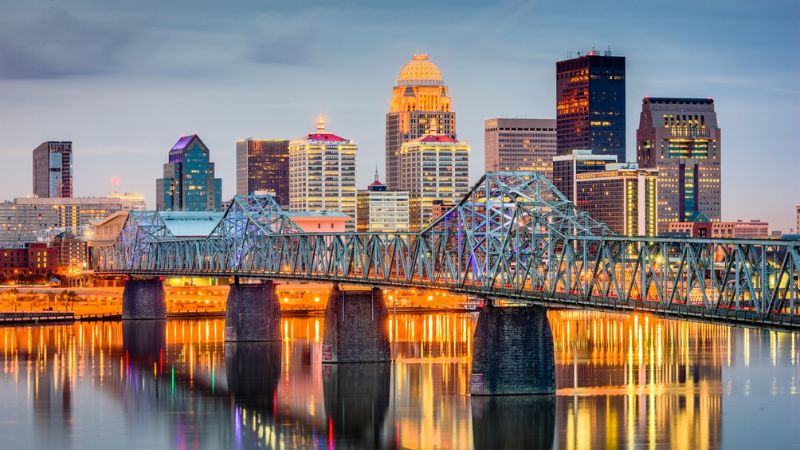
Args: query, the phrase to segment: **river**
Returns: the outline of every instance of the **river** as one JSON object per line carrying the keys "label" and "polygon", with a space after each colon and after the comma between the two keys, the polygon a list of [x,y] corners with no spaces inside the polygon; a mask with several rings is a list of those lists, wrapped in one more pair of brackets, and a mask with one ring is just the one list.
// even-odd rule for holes
{"label": "river", "polygon": [[556,396],[480,398],[469,396],[471,337],[477,315],[464,313],[399,314],[390,324],[395,364],[321,365],[322,316],[283,318],[281,343],[223,343],[223,319],[175,320],[131,323],[103,322],[0,328],[2,354],[0,380],[0,447],[12,449],[41,448],[107,449],[330,448],[632,448],[714,449],[719,448],[791,448],[800,446],[800,334],[766,331],[639,316],[570,311],[549,311],[555,346],[557,388]]}

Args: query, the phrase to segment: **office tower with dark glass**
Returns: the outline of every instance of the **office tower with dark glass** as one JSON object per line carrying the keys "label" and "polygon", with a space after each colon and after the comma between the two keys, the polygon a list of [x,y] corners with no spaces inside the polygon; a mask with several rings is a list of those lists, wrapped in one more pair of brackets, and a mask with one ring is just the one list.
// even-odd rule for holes
{"label": "office tower with dark glass", "polygon": [[552,160],[556,153],[556,132],[555,119],[492,118],[485,121],[485,168],[487,172],[498,171],[534,171],[543,173],[546,177],[552,181]]}
{"label": "office tower with dark glass", "polygon": [[392,92],[389,111],[386,115],[385,155],[386,161],[386,184],[389,191],[400,190],[401,164],[399,157],[402,144],[429,134],[434,126],[440,133],[455,139],[456,135],[455,113],[451,109],[451,101],[447,86],[443,83],[442,76],[437,66],[431,62],[426,54],[415,54],[412,58],[401,70],[395,87]]}
{"label": "office tower with dark glass", "polygon": [[658,208],[659,232],[667,232],[671,222],[704,222],[721,220],[721,131],[718,126],[713,99],[707,98],[663,98],[645,97],[643,103],[637,135],[637,160],[641,168],[658,169]]}
{"label": "office tower with dark glass", "polygon": [[72,168],[72,141],[48,141],[39,145],[33,152],[33,195],[42,198],[69,198],[73,196]]}
{"label": "office tower with dark glass", "polygon": [[209,149],[197,135],[188,135],[180,138],[170,151],[168,163],[164,164],[164,177],[157,180],[157,210],[162,211],[215,211],[221,209],[221,178],[214,178],[215,172],[214,163],[210,162]]}
{"label": "office tower with dark glass", "polygon": [[250,195],[256,193],[270,193],[280,205],[288,208],[289,204],[289,140],[273,139],[256,139],[250,138],[236,142],[236,171],[237,195]]}
{"label": "office tower with dark glass", "polygon": [[626,162],[625,129],[625,57],[611,56],[610,51],[601,56],[595,50],[576,58],[558,62],[556,66],[557,112],[557,146],[559,155],[567,155],[573,150],[590,150],[595,154],[616,156],[618,162]]}

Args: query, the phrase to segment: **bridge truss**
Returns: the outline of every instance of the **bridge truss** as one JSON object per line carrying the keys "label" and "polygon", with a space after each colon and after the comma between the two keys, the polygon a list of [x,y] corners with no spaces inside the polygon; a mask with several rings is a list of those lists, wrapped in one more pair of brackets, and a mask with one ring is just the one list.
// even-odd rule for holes
{"label": "bridge truss", "polygon": [[158,220],[158,213],[133,213],[114,244],[95,249],[94,262],[98,273],[138,275],[244,277],[325,281],[393,287],[433,288],[522,303],[589,308],[617,311],[646,311],[668,316],[786,328],[800,328],[800,241],[638,237],[620,236],[576,208],[539,173],[496,172],[486,174],[460,203],[419,233],[304,233],[270,197],[236,197],[224,217],[207,239],[174,238]]}

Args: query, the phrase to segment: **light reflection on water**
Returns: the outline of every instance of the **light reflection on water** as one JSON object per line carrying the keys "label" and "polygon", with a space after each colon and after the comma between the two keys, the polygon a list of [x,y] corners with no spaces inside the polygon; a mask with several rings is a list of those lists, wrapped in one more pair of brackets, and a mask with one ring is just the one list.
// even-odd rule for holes
{"label": "light reflection on water", "polygon": [[471,398],[468,394],[473,314],[439,313],[401,316],[389,324],[397,357],[396,364],[321,365],[322,317],[284,318],[282,342],[223,344],[223,319],[84,324],[2,328],[2,373],[0,377],[0,428],[2,448],[367,448],[371,447],[438,448],[680,448],[691,449],[796,445],[799,436],[794,418],[800,404],[798,397],[798,335],[658,319],[644,316],[552,311],[549,316],[554,335],[558,394],[554,397]]}

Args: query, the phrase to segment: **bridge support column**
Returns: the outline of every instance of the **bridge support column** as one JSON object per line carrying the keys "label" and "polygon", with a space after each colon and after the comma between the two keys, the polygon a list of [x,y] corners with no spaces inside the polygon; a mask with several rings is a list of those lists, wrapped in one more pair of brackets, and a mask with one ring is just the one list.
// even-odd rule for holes
{"label": "bridge support column", "polygon": [[225,331],[225,342],[266,341],[280,341],[280,307],[275,285],[272,281],[259,284],[241,284],[237,283],[231,284],[227,300]]}
{"label": "bridge support column", "polygon": [[130,279],[125,282],[123,293],[122,316],[122,320],[132,320],[155,319],[162,320],[166,318],[165,296],[163,284],[161,278],[151,278],[149,279]]}
{"label": "bridge support column", "polygon": [[555,376],[553,339],[546,308],[537,306],[523,307],[495,307],[490,301],[480,313],[473,339],[473,358],[471,384],[471,395],[498,395],[555,394]]}
{"label": "bridge support column", "polygon": [[326,308],[322,355],[322,363],[373,362],[390,362],[390,349],[386,321],[388,314],[380,288],[368,290],[342,290],[334,284]]}

